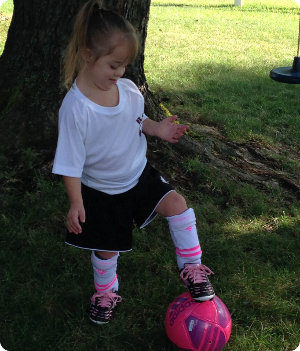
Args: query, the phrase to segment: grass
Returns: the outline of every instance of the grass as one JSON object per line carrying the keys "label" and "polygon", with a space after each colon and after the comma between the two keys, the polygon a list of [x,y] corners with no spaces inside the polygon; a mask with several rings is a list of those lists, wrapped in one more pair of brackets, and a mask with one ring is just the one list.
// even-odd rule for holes
{"label": "grass", "polygon": [[4,44],[6,40],[8,30],[12,16],[13,10],[13,0],[8,0],[3,3],[0,7],[0,55],[1,55],[4,49]]}
{"label": "grass", "polygon": [[[208,6],[209,2],[155,1],[151,9],[151,18],[148,35],[145,68],[150,87],[168,101],[165,106],[173,113],[196,122],[205,122],[222,126],[229,138],[233,140],[247,140],[250,135],[262,136],[269,141],[282,142],[295,147],[299,145],[300,134],[298,126],[300,120],[298,104],[290,102],[299,101],[299,86],[280,85],[269,78],[269,73],[273,68],[292,65],[293,58],[296,54],[299,16],[297,4],[292,1],[280,2],[280,6],[287,4],[284,11],[275,7],[274,2],[264,8],[251,1],[247,1],[241,10],[229,5],[219,8]],[[187,2],[188,6],[178,6]],[[170,6],[175,2],[177,6]]]}
{"label": "grass", "polygon": [[[160,218],[143,231],[135,230],[135,248],[133,252],[121,255],[119,269],[123,300],[116,310],[114,319],[109,326],[99,327],[91,325],[85,314],[88,299],[93,290],[89,256],[86,252],[68,247],[64,243],[64,214],[68,207],[68,202],[61,182],[50,182],[39,176],[35,178],[36,190],[30,193],[11,195],[3,194],[6,201],[1,217],[1,246],[6,248],[0,252],[1,300],[1,344],[10,351],[27,350],[118,350],[176,350],[165,337],[163,324],[165,311],[172,299],[184,291],[179,283],[166,221]],[[242,188],[234,190],[234,184],[227,184],[226,189],[222,183],[212,196],[199,191],[199,202],[194,204],[200,228],[202,246],[205,250],[205,263],[217,271],[213,281],[218,294],[226,303],[232,315],[233,323],[232,337],[224,350],[292,350],[299,340],[299,251],[300,247],[299,232],[299,208],[277,208],[280,202],[280,194],[273,198],[276,203],[270,208],[270,199],[249,187],[247,199]],[[221,202],[228,196],[226,208]],[[15,192],[6,185],[6,192]]]}
{"label": "grass", "polygon": [[[174,351],[179,349],[167,339],[164,329],[164,317],[168,306],[175,297],[184,292],[178,277],[173,246],[166,221],[161,217],[143,230],[134,229],[134,251],[121,255],[118,271],[123,302],[116,308],[112,322],[105,326],[94,326],[87,319],[86,310],[93,287],[89,253],[64,245],[65,229],[64,225],[68,202],[62,181],[34,171],[38,157],[29,149],[23,152],[25,161],[30,166],[24,178],[18,166],[1,172],[0,257],[0,344],[9,351],[112,351]],[[165,1],[153,0],[148,33],[145,68],[149,85],[154,92],[160,95],[166,108],[188,122],[213,124],[221,129],[232,141],[246,141],[250,138],[258,138],[266,144],[283,144],[298,151],[299,145],[299,87],[272,82],[267,75],[273,67],[290,65],[296,48],[298,9],[292,1],[245,2],[242,8],[234,8],[231,1]],[[196,158],[182,160],[181,175],[194,176],[197,184],[193,192],[185,194],[191,206],[195,209],[205,264],[215,272],[212,281],[218,296],[225,302],[232,315],[233,323],[232,336],[223,351],[292,351],[298,346],[300,339],[300,276],[299,264],[300,242],[300,206],[291,194],[281,188],[262,191],[248,184],[234,182],[219,175]],[[290,173],[299,172],[299,165],[289,158],[289,154],[286,150],[277,158]],[[9,155],[2,155],[0,160],[4,165]]]}

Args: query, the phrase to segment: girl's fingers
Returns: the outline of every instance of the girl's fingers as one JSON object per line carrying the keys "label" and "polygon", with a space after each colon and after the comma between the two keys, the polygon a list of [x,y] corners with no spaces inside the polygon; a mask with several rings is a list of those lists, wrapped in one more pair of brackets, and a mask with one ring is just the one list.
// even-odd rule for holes
{"label": "girl's fingers", "polygon": [[79,219],[81,223],[84,223],[85,221],[85,211],[83,210],[79,212]]}
{"label": "girl's fingers", "polygon": [[82,232],[82,229],[78,221],[78,218],[76,217],[75,221],[72,219],[67,219],[67,227],[69,231],[69,232],[73,232],[73,233],[77,234]]}
{"label": "girl's fingers", "polygon": [[176,120],[178,116],[177,115],[173,115],[167,118],[169,122],[172,122]]}

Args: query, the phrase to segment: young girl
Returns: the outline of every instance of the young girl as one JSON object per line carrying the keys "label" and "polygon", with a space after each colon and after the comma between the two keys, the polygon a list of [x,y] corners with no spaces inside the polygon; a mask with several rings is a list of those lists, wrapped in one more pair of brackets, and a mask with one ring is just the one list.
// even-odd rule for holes
{"label": "young girl", "polygon": [[201,263],[201,250],[195,225],[196,221],[193,209],[187,207],[185,199],[174,190],[146,160],[146,139],[144,133],[176,144],[189,126],[172,123],[178,116],[172,116],[160,122],[151,121],[144,113],[144,101],[143,97],[133,82],[122,78],[127,65],[133,61],[138,52],[138,41],[136,33],[130,23],[117,13],[100,8],[98,1],[92,0],[84,5],[78,14],[72,36],[65,59],[65,86],[70,89],[66,95],[59,112],[59,136],[53,169],[53,173],[62,175],[70,201],[70,208],[67,218],[67,244],[92,251],[91,258],[93,268],[96,292],[91,299],[89,316],[92,321],[99,324],[107,323],[111,317],[112,310],[121,299],[118,294],[117,263],[119,252],[131,251],[133,222],[142,228],[149,224],[159,213],[168,220],[171,235],[176,248],[177,261],[182,281],[196,301],[205,301],[214,298],[214,291],[207,277],[213,272]]}

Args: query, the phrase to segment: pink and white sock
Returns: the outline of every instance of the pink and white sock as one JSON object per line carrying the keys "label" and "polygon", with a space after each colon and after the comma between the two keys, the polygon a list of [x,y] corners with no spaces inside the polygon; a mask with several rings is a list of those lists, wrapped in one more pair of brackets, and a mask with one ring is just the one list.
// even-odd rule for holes
{"label": "pink and white sock", "polygon": [[180,270],[184,268],[184,263],[201,264],[201,258],[202,252],[199,241],[196,226],[196,220],[194,212],[192,208],[190,208],[183,213],[179,215],[168,217],[166,217],[169,223],[169,227],[172,238],[176,248],[177,262],[178,266]]}
{"label": "pink and white sock", "polygon": [[98,292],[106,292],[112,289],[113,292],[118,291],[118,280],[116,272],[117,268],[117,262],[119,253],[111,258],[112,259],[103,260],[99,258],[95,255],[95,251],[93,251],[91,257],[94,273],[94,279],[95,287]]}

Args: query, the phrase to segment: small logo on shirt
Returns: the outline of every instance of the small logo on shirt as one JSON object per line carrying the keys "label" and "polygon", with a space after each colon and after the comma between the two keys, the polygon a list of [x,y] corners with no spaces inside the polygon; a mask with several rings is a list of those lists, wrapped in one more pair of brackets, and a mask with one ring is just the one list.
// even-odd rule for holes
{"label": "small logo on shirt", "polygon": [[139,135],[141,138],[142,132],[143,121],[141,117],[138,117],[136,120],[136,121],[139,125]]}

